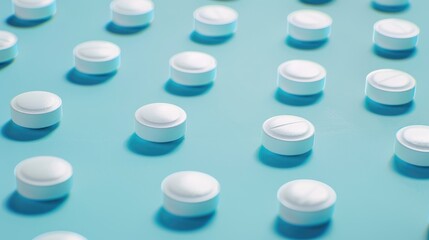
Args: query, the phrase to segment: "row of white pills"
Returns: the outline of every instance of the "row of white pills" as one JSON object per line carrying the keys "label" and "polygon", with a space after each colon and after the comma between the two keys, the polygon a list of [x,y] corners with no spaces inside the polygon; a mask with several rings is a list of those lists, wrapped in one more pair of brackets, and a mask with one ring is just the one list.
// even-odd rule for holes
{"label": "row of white pills", "polygon": [[[215,178],[205,173],[194,171],[184,171],[174,173],[166,177],[161,184],[161,188],[164,197],[163,204],[164,209],[177,216],[186,217],[198,217],[210,214],[216,210],[218,204],[220,191],[220,184]],[[61,158],[49,156],[38,156],[21,161],[15,168],[15,173],[17,184],[17,190],[19,194],[29,199],[41,201],[46,201],[61,198],[69,194],[72,186],[72,180],[73,172],[71,164]],[[328,221],[332,215],[333,207],[336,197],[335,193],[328,185],[312,180],[296,180],[283,185],[278,192],[278,199],[281,205],[280,210],[280,216],[285,220],[291,223],[301,225],[313,225],[322,223]]]}

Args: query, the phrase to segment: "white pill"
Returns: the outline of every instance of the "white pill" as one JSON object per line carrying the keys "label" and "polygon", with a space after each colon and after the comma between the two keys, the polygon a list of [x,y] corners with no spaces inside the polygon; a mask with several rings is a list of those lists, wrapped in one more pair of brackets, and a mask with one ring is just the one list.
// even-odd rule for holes
{"label": "white pill", "polygon": [[378,6],[389,7],[404,7],[408,5],[409,4],[409,0],[373,0],[373,3],[380,5]]}
{"label": "white pill", "polygon": [[326,39],[331,35],[332,18],[328,15],[322,12],[314,10],[299,10],[289,14],[287,18],[287,26],[288,34],[294,39],[301,41],[309,42],[316,41],[321,41]]}
{"label": "white pill", "polygon": [[187,116],[185,111],[181,108],[175,105],[167,103],[153,103],[142,106],[135,113],[135,132],[139,137],[148,141],[161,143],[164,142],[170,142],[179,139],[185,135],[186,127],[186,120]]}
{"label": "white pill", "polygon": [[39,20],[48,18],[52,16],[56,13],[56,0],[13,0],[13,4],[14,8],[15,16],[21,19],[26,20]]}
{"label": "white pill", "polygon": [[16,57],[18,53],[17,42],[17,37],[13,34],[9,32],[5,31],[0,31],[0,63],[2,63],[10,61]]}
{"label": "white pill", "polygon": [[403,128],[399,130],[396,134],[395,149],[395,153],[397,157],[406,162],[418,166],[429,167],[429,126],[423,125],[412,125]]}
{"label": "white pill", "polygon": [[334,207],[336,200],[336,193],[331,187],[326,184],[319,181],[307,179],[301,179],[297,180],[291,181],[281,186],[277,193],[277,197],[280,204],[279,212],[279,216],[285,221],[292,224],[297,225],[309,226],[323,224],[331,219],[334,211]]}
{"label": "white pill", "polygon": [[225,6],[219,5],[208,5],[199,8],[195,10],[193,14],[194,18],[194,31],[202,35],[210,37],[218,37],[227,36],[231,35],[235,33],[237,29],[237,25],[238,13],[233,9]]}
{"label": "white pill", "polygon": [[60,97],[55,94],[50,92],[40,91],[30,91],[18,95],[13,98],[10,103],[11,109],[11,117],[13,122],[18,125],[27,128],[31,128],[36,129],[48,127],[58,123],[61,119],[62,115],[62,101]]}
{"label": "white pill", "polygon": [[373,43],[378,46],[384,49],[389,50],[395,51],[408,50],[415,48],[417,44],[420,31],[419,27],[412,22],[400,19],[391,18],[389,19],[385,19],[378,21],[374,24],[373,39]]}
{"label": "white pill", "polygon": [[76,70],[83,73],[92,75],[107,74],[115,71],[119,68],[120,64],[120,57],[121,51],[119,47],[115,44],[110,42],[104,41],[90,41],[79,44],[75,47],[73,51],[74,55],[75,65]]}
{"label": "white pill", "polygon": [[282,155],[298,155],[303,154],[311,150],[313,146],[315,129],[312,123],[305,119],[297,116],[287,115],[280,115],[267,119],[263,124],[262,145],[271,152]]}
{"label": "white pill", "polygon": [[34,238],[33,240],[86,240],[88,239],[84,237],[79,234],[73,232],[63,231],[54,231],[52,232],[48,232],[40,235]]}
{"label": "white pill", "polygon": [[277,84],[279,88],[288,93],[296,95],[311,95],[316,94],[323,91],[325,85],[326,75],[326,70],[320,65],[314,62],[303,60],[293,60],[282,63],[278,68],[278,73]]}
{"label": "white pill", "polygon": [[200,86],[209,84],[215,80],[216,76],[217,68],[217,64],[216,59],[212,56],[208,54],[201,52],[184,52],[177,54],[170,58],[170,79],[177,83],[187,86]]}
{"label": "white pill", "polygon": [[174,173],[166,177],[160,186],[164,196],[163,208],[174,215],[185,217],[197,217],[207,215],[215,211],[218,205],[220,189],[220,184],[215,178],[205,173],[194,171],[183,171]]}
{"label": "white pill", "polygon": [[65,196],[70,192],[72,185],[72,177],[73,173],[72,166],[66,161],[58,157],[46,156],[37,156],[21,161],[15,168],[15,173],[17,184],[17,189],[18,193],[27,198],[35,200],[51,200],[60,198]]}
{"label": "white pill", "polygon": [[414,100],[416,82],[414,78],[410,75],[404,72],[392,69],[381,69],[372,72],[367,75],[366,80],[366,86],[365,93],[367,97],[376,102],[387,105],[400,105],[405,104],[410,102]]}
{"label": "white pill", "polygon": [[145,26],[149,24],[153,21],[154,17],[154,5],[152,1],[148,0],[115,0],[110,3],[112,22],[119,26],[128,27],[138,27]]}

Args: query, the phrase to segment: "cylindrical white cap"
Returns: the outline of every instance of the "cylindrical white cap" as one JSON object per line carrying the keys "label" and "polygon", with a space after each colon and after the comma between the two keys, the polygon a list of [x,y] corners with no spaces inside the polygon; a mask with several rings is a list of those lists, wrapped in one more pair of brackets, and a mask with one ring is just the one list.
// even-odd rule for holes
{"label": "cylindrical white cap", "polygon": [[110,42],[104,41],[89,41],[80,44],[75,47],[73,51],[75,63],[75,68],[80,72],[87,74],[95,75],[104,74],[108,74],[115,71],[119,68],[120,64],[120,57],[121,51],[119,47],[115,44]]}
{"label": "cylindrical white cap", "polygon": [[225,6],[219,5],[209,5],[198,8],[194,12],[194,31],[202,35],[210,37],[219,37],[231,35],[235,33],[237,29],[237,25],[238,13],[233,9]]}
{"label": "cylindrical white cap", "polygon": [[13,4],[14,8],[15,16],[21,19],[26,20],[39,20],[48,18],[52,16],[56,13],[56,0],[13,0]]}
{"label": "cylindrical white cap", "polygon": [[429,126],[423,125],[410,125],[412,126],[407,126],[401,129],[396,133],[395,148],[395,155],[404,161],[410,164],[423,167],[429,167]]}
{"label": "cylindrical white cap", "polygon": [[386,50],[399,51],[409,50],[415,48],[417,45],[420,31],[419,27],[412,22],[400,19],[391,18],[389,19],[385,19],[378,21],[374,24],[373,41],[376,45]]}
{"label": "cylindrical white cap", "polygon": [[293,38],[300,41],[310,42],[313,41],[321,41],[326,39],[330,36],[331,32],[332,18],[328,15],[322,12],[314,10],[299,10],[289,14],[287,18],[287,26],[288,34]]}
{"label": "cylindrical white cap", "polygon": [[115,0],[110,3],[112,22],[119,26],[128,27],[140,27],[145,26],[149,24],[153,21],[154,17],[154,5],[152,1],[148,0]]}

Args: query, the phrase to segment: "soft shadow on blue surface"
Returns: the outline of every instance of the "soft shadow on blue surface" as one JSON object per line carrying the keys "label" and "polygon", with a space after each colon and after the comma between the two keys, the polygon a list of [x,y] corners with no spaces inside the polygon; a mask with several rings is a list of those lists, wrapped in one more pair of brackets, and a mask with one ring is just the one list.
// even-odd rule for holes
{"label": "soft shadow on blue surface", "polygon": [[111,79],[116,75],[117,71],[115,71],[111,73],[99,75],[91,75],[85,74],[80,72],[74,68],[67,72],[66,77],[67,80],[72,83],[80,85],[95,85],[99,84],[104,83]]}
{"label": "soft shadow on blue surface", "polygon": [[380,104],[366,97],[364,101],[364,105],[367,110],[373,113],[380,115],[390,116],[401,115],[409,113],[414,109],[414,101],[411,102],[406,104],[400,105],[388,105]]}
{"label": "soft shadow on blue surface", "polygon": [[182,217],[174,215],[168,212],[163,208],[161,207],[157,212],[155,216],[155,222],[162,227],[174,231],[195,231],[201,229],[209,224],[213,220],[215,213],[210,214],[206,216],[191,218]]}
{"label": "soft shadow on blue surface", "polygon": [[275,93],[275,99],[279,102],[287,105],[296,106],[306,106],[315,104],[321,101],[323,97],[323,91],[317,94],[305,96],[293,95],[285,92],[279,88],[278,88]]}
{"label": "soft shadow on blue surface", "polygon": [[134,133],[129,138],[126,143],[127,147],[130,151],[139,155],[152,156],[160,156],[168,154],[178,149],[178,148],[185,138],[183,137],[177,140],[170,142],[162,143],[158,143],[147,141],[143,139],[142,139]]}
{"label": "soft shadow on blue surface", "polygon": [[391,13],[400,12],[406,10],[409,8],[410,4],[407,4],[399,6],[385,6],[378,4],[374,2],[371,2],[371,5],[375,10],[383,12],[393,12]]}
{"label": "soft shadow on blue surface", "polygon": [[421,167],[410,164],[402,160],[395,155],[396,156],[393,156],[391,161],[393,169],[398,173],[406,177],[417,179],[429,179],[429,167]]}
{"label": "soft shadow on blue surface", "polygon": [[18,18],[14,15],[10,15],[6,20],[6,22],[7,24],[15,27],[26,28],[34,27],[42,24],[50,20],[51,18],[51,17],[39,20],[26,20]]}
{"label": "soft shadow on blue surface", "polygon": [[286,238],[297,239],[310,239],[317,238],[321,237],[325,235],[329,232],[331,224],[331,221],[328,222],[320,225],[314,226],[298,226],[290,224],[284,221],[279,217],[276,217],[275,221],[274,222],[274,229],[277,234],[281,236]]}
{"label": "soft shadow on blue surface", "polygon": [[304,164],[311,158],[312,152],[312,151],[299,155],[293,156],[289,156],[281,155],[273,153],[265,148],[266,147],[262,146],[258,149],[257,154],[257,156],[260,162],[268,166],[278,168],[291,168],[299,166]]}
{"label": "soft shadow on blue surface", "polygon": [[192,40],[194,42],[207,45],[215,45],[224,43],[228,41],[232,38],[234,34],[229,35],[225,36],[217,37],[210,37],[202,35],[194,31],[190,34],[190,40]]}
{"label": "soft shadow on blue surface", "polygon": [[2,63],[0,63],[0,70],[4,69],[5,68],[11,64],[14,60],[13,59]]}
{"label": "soft shadow on blue surface", "polygon": [[288,46],[299,49],[308,50],[320,48],[326,45],[328,41],[328,39],[323,40],[319,41],[302,41],[295,39],[290,36],[287,36],[285,42]]}
{"label": "soft shadow on blue surface", "polygon": [[299,0],[303,3],[310,4],[323,4],[332,2],[332,0]]}
{"label": "soft shadow on blue surface", "polygon": [[409,49],[410,50],[397,51],[393,51],[384,49],[376,45],[374,45],[373,48],[373,52],[377,55],[384,58],[391,59],[404,59],[412,57],[417,53],[417,48]]}
{"label": "soft shadow on blue surface", "polygon": [[206,93],[212,88],[214,84],[212,83],[202,86],[186,86],[175,83],[173,80],[170,79],[165,83],[164,88],[168,93],[179,96],[188,97],[196,96],[205,94]]}
{"label": "soft shadow on blue surface", "polygon": [[60,208],[63,203],[67,200],[68,196],[56,200],[46,201],[36,201],[22,197],[19,193],[15,191],[7,198],[5,204],[8,210],[15,213],[25,215],[37,215],[46,214],[54,211]]}
{"label": "soft shadow on blue surface", "polygon": [[150,26],[148,25],[137,27],[125,27],[119,26],[112,22],[110,22],[106,24],[105,29],[110,32],[115,34],[126,35],[136,34],[141,32]]}
{"label": "soft shadow on blue surface", "polygon": [[4,124],[1,131],[3,136],[4,137],[11,140],[18,141],[34,141],[45,137],[52,133],[59,125],[59,123],[56,124],[49,127],[38,129],[34,129],[24,128],[15,124],[12,120],[10,120]]}

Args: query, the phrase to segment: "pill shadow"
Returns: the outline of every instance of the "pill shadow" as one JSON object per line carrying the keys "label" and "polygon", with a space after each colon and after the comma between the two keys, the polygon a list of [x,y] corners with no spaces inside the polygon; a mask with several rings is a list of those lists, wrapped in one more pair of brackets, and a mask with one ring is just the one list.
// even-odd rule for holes
{"label": "pill shadow", "polygon": [[373,52],[380,57],[390,59],[404,59],[413,57],[417,52],[417,48],[409,49],[410,50],[397,51],[393,51],[384,49],[376,45],[374,45],[373,48]]}
{"label": "pill shadow", "polygon": [[306,106],[315,104],[321,101],[323,97],[323,91],[317,94],[312,95],[304,96],[295,95],[287,93],[282,90],[278,88],[275,92],[275,96],[274,96],[277,101],[283,104],[294,106]]}
{"label": "pill shadow", "polygon": [[25,198],[15,191],[7,198],[5,204],[7,209],[12,212],[23,215],[40,215],[49,213],[54,211],[60,208],[63,203],[67,200],[68,196],[59,199],[47,201],[37,201]]}
{"label": "pill shadow", "polygon": [[186,86],[175,83],[173,80],[169,79],[170,80],[167,80],[164,86],[165,91],[166,91],[171,94],[184,97],[190,97],[195,96],[202,95],[206,93],[213,87],[213,83],[208,84],[203,86]]}
{"label": "pill shadow", "polygon": [[139,155],[150,156],[160,156],[165,155],[171,153],[177,149],[183,141],[184,137],[174,141],[163,143],[157,143],[144,140],[139,137],[134,133],[128,139],[126,144],[128,149],[132,152]]}
{"label": "pill shadow", "polygon": [[392,157],[391,164],[392,162],[392,167],[395,171],[401,175],[409,178],[418,179],[429,179],[429,167],[421,167],[410,164],[404,161],[395,155]]}
{"label": "pill shadow", "polygon": [[299,0],[303,3],[308,4],[325,4],[333,2],[333,0]]}
{"label": "pill shadow", "polygon": [[229,41],[234,35],[234,34],[218,37],[210,37],[202,35],[194,31],[189,35],[190,40],[196,43],[208,45],[213,45],[222,44]]}
{"label": "pill shadow", "polygon": [[317,238],[321,237],[325,235],[330,231],[331,227],[331,221],[329,221],[320,225],[312,226],[298,226],[290,224],[284,221],[280,217],[276,217],[274,221],[274,231],[279,235],[283,237],[294,239],[310,239]]}
{"label": "pill shadow", "polygon": [[287,36],[285,40],[285,42],[288,46],[299,49],[306,50],[310,50],[320,48],[324,46],[328,43],[328,41],[330,40],[326,39],[319,41],[302,41],[292,38],[294,37],[288,36]]}
{"label": "pill shadow", "polygon": [[15,16],[16,15],[11,15],[6,19],[6,23],[9,25],[14,27],[25,28],[35,27],[36,26],[41,25],[46,22],[50,20],[52,17],[47,18],[38,20],[27,20],[21,19]]}
{"label": "pill shadow", "polygon": [[9,66],[14,60],[13,59],[2,63],[0,63],[0,70],[1,70]]}
{"label": "pill shadow", "polygon": [[56,124],[45,128],[37,129],[31,129],[22,127],[17,125],[11,120],[10,120],[4,124],[1,131],[3,136],[4,137],[10,140],[17,141],[23,141],[21,142],[29,141],[33,141],[41,139],[47,136],[53,132],[59,125],[59,123]]}
{"label": "pill shadow", "polygon": [[378,103],[366,97],[364,101],[364,105],[367,110],[373,113],[380,115],[389,116],[393,116],[406,114],[410,112],[414,109],[414,101],[401,105],[393,105],[391,106]]}
{"label": "pill shadow", "polygon": [[259,161],[265,165],[276,168],[291,168],[299,166],[305,164],[311,158],[312,152],[312,151],[299,155],[293,156],[289,156],[281,155],[273,153],[265,148],[264,146],[260,146],[260,147],[257,152],[257,157]]}
{"label": "pill shadow", "polygon": [[113,78],[116,75],[117,71],[112,72],[107,74],[93,75],[85,74],[80,72],[74,68],[70,70],[66,73],[66,78],[69,82],[80,85],[84,85],[88,86],[101,84],[106,82]]}
{"label": "pill shadow", "polygon": [[410,4],[406,4],[399,6],[385,6],[378,4],[374,2],[371,2],[371,7],[376,10],[381,12],[394,13],[404,11],[408,9],[409,9]]}
{"label": "pill shadow", "polygon": [[177,216],[167,212],[162,206],[155,215],[155,222],[160,226],[169,230],[176,231],[195,231],[201,229],[209,224],[214,218],[215,212],[205,216],[199,217],[195,217],[191,218]]}
{"label": "pill shadow", "polygon": [[130,35],[139,33],[143,31],[148,28],[150,24],[148,24],[143,26],[135,27],[125,27],[119,26],[112,22],[110,22],[105,25],[105,29],[109,32],[114,34],[125,35]]}

